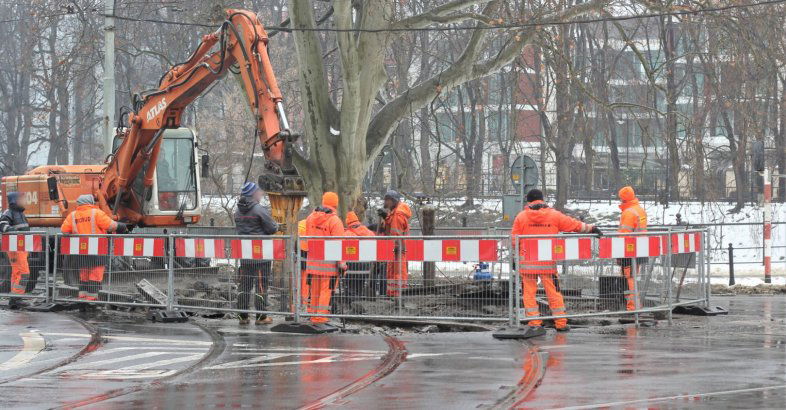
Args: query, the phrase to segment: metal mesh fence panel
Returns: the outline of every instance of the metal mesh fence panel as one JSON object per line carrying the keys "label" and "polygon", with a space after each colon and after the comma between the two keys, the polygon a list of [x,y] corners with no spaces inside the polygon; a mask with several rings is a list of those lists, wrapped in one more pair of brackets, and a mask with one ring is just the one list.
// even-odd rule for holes
{"label": "metal mesh fence panel", "polygon": [[281,236],[262,237],[226,236],[212,237],[192,236],[174,236],[173,286],[175,296],[174,307],[189,310],[232,311],[242,315],[255,314],[261,317],[270,314],[292,314],[294,310],[295,286],[294,257],[289,237]]}

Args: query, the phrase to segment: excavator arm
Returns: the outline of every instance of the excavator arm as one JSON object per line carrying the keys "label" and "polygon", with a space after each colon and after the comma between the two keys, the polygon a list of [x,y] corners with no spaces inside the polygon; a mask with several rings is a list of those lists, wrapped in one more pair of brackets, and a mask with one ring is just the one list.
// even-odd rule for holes
{"label": "excavator arm", "polygon": [[217,31],[204,36],[201,43],[187,61],[172,68],[161,77],[158,88],[137,96],[133,111],[128,116],[128,127],[117,133],[123,142],[110,158],[100,185],[95,193],[101,207],[118,218],[134,223],[142,219],[142,198],[130,188],[143,171],[143,190],[151,189],[164,130],[179,127],[184,109],[216,81],[225,76],[232,66],[237,65],[249,105],[256,118],[256,137],[260,140],[266,160],[265,174],[259,178],[262,185],[271,195],[271,199],[281,199],[290,205],[273,203],[274,218],[279,213],[280,222],[287,222],[277,206],[298,207],[305,195],[303,182],[292,164],[292,147],[295,137],[291,134],[282,101],[282,96],[268,56],[268,37],[256,14],[245,10],[227,10],[227,18]]}

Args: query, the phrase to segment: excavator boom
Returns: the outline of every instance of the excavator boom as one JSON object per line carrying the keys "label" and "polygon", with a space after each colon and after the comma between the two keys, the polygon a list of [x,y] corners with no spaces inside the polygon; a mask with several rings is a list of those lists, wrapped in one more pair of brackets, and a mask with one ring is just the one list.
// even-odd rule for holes
{"label": "excavator boom", "polygon": [[[256,134],[266,159],[265,174],[259,178],[262,185],[271,195],[274,216],[282,222],[289,220],[278,208],[298,208],[305,194],[302,180],[292,164],[292,145],[296,138],[290,131],[281,93],[268,56],[268,37],[256,14],[245,10],[227,10],[227,18],[216,32],[207,34],[188,60],[173,67],[161,77],[157,88],[135,96],[132,111],[127,114],[127,128],[118,127],[117,138],[121,143],[109,158],[105,167],[96,173],[97,166],[40,167],[31,172],[42,185],[46,179],[46,189],[41,188],[59,208],[60,218],[47,218],[39,224],[32,217],[34,225],[53,225],[69,212],[79,194],[92,193],[101,208],[116,219],[139,225],[175,226],[193,222],[184,220],[182,209],[173,215],[151,215],[149,203],[162,147],[168,130],[180,128],[182,115],[186,107],[202,94],[216,81],[224,77],[233,65],[238,68],[247,99],[255,118]],[[20,177],[7,177],[17,180],[4,182],[4,191],[11,187],[22,190]],[[78,183],[79,189],[66,189],[65,180]]]}

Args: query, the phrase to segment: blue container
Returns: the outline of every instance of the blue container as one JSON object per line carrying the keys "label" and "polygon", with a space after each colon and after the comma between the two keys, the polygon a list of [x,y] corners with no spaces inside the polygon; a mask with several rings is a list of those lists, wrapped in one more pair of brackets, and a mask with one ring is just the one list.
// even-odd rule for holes
{"label": "blue container", "polygon": [[475,268],[473,278],[475,281],[488,280],[492,280],[493,278],[489,268],[489,264],[482,262],[475,265]]}

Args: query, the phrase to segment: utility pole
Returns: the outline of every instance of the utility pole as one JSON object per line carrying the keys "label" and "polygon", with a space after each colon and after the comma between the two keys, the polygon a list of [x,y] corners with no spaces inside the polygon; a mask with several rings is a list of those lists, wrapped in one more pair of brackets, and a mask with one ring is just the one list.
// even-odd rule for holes
{"label": "utility pole", "polygon": [[114,4],[115,0],[105,0],[104,12],[105,16],[104,27],[105,38],[104,43],[104,52],[105,56],[104,63],[103,96],[104,101],[103,136],[104,156],[111,154],[114,134],[115,116],[115,33]]}
{"label": "utility pole", "polygon": [[772,244],[772,240],[771,236],[772,232],[772,183],[769,171],[769,169],[765,167],[763,171],[763,224],[764,264],[764,279],[765,283],[771,283],[771,266]]}

